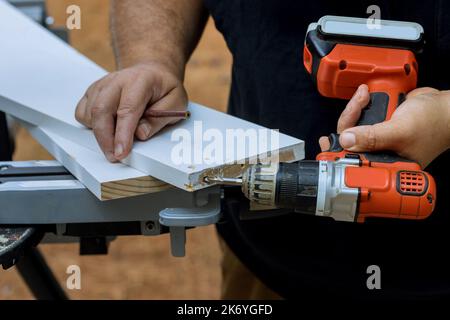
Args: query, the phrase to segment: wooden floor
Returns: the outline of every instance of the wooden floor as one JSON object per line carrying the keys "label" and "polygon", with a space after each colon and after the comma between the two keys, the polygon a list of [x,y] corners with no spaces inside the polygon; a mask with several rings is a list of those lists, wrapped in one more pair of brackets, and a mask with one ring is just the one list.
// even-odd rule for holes
{"label": "wooden floor", "polygon": [[[110,246],[109,255],[101,256],[79,257],[77,244],[40,245],[42,250],[59,281],[65,287],[67,266],[75,264],[80,266],[82,277],[82,289],[67,291],[71,298],[76,299],[216,299],[220,297],[220,270],[221,254],[217,236],[214,227],[205,227],[188,231],[187,258],[172,258],[169,252],[169,240],[167,236],[151,237],[126,237],[115,240]],[[214,29],[214,25],[210,20],[201,42],[189,63],[186,78],[186,86],[191,100],[224,111],[226,106],[230,82],[230,73],[231,57],[220,34]],[[49,12],[54,18],[57,25],[65,24],[67,5],[78,4],[82,11],[82,29],[71,32],[71,42],[78,50],[103,67],[109,70],[115,70],[108,30],[108,0],[47,0]],[[32,299],[31,295],[14,269],[0,272],[0,299]],[[17,137],[16,160],[40,159],[51,159],[50,155],[35,142],[24,130],[20,130]]]}

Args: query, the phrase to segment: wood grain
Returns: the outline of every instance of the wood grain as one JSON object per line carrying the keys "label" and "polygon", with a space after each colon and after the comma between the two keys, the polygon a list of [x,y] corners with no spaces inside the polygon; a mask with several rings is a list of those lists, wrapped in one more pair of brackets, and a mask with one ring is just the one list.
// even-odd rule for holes
{"label": "wood grain", "polygon": [[102,200],[109,200],[139,195],[158,192],[170,189],[172,186],[168,184],[150,176],[138,178],[114,181],[101,184],[101,196]]}

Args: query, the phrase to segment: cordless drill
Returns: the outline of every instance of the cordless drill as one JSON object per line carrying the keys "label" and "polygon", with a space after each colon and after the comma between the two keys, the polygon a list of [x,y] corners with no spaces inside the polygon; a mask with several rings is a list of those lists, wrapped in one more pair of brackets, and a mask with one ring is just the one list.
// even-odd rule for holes
{"label": "cordless drill", "polygon": [[[251,165],[246,169],[241,178],[227,179],[220,177],[207,177],[210,183],[240,184],[245,195],[254,203],[271,207],[292,209],[297,212],[330,217],[340,221],[353,221],[362,222],[369,217],[409,219],[422,219],[428,217],[434,209],[436,198],[436,189],[433,177],[420,169],[420,165],[390,152],[362,153],[349,152],[340,146],[338,134],[330,134],[330,150],[321,153],[312,161],[305,160],[292,163],[278,163]],[[407,93],[416,87],[418,74],[416,56],[423,48],[423,28],[416,23],[380,20],[378,24],[368,25],[366,19],[330,16],[324,16],[316,23],[310,24],[306,35],[303,55],[304,65],[321,95],[331,98],[350,99],[360,84],[367,84],[370,94],[370,103],[363,111],[357,125],[370,125],[389,120]]]}

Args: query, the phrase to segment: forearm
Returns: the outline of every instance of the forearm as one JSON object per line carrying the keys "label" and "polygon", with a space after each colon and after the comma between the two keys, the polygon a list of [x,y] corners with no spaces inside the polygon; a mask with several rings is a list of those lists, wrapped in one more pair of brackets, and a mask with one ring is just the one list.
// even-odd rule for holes
{"label": "forearm", "polygon": [[113,45],[118,68],[124,68],[136,64],[146,62],[155,62],[163,64],[181,79],[183,79],[185,66],[201,35],[206,22],[207,14],[203,6],[202,0],[113,0],[111,6],[111,28]]}

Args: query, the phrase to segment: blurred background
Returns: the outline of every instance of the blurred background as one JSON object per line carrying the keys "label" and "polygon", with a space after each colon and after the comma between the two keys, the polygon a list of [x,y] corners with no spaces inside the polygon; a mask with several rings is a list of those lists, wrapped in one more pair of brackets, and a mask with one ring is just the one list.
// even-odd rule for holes
{"label": "blurred background", "polygon": [[[74,299],[220,299],[221,273],[221,253],[215,228],[211,226],[188,231],[186,258],[175,258],[171,256],[169,248],[169,239],[167,235],[155,237],[120,237],[110,244],[108,256],[79,256],[77,244],[40,245],[40,248],[61,284],[64,288],[67,279],[66,268],[73,263],[81,267],[82,290],[68,290],[67,295]],[[200,43],[187,66],[185,83],[190,100],[203,104],[221,111],[225,111],[230,83],[231,57],[222,38],[210,19]],[[81,7],[81,30],[70,30],[70,42],[72,46],[101,66],[111,72],[115,67],[109,32],[109,0],[47,0],[48,14],[54,18],[56,26],[64,26],[67,18],[66,9],[72,3]],[[4,271],[0,269],[0,299],[34,299],[14,268]],[[14,160],[53,159],[25,130],[20,129],[16,141],[17,145]]]}

